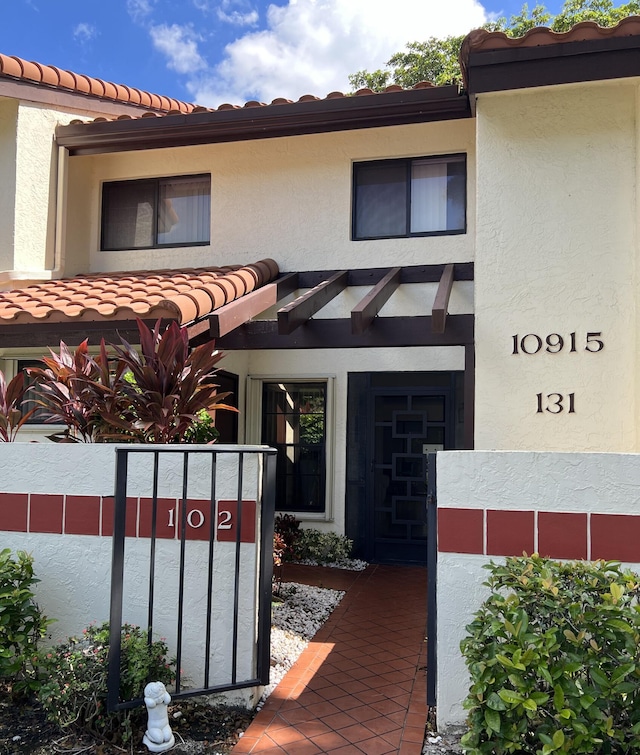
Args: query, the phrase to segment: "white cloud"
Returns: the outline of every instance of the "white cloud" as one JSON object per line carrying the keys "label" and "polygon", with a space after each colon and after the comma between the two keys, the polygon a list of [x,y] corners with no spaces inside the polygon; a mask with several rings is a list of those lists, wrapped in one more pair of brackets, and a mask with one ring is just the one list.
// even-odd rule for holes
{"label": "white cloud", "polygon": [[190,26],[182,26],[175,24],[170,26],[166,25],[151,26],[149,30],[154,47],[168,57],[168,67],[182,74],[188,74],[207,68],[207,63],[198,51],[198,43],[201,39]]}
{"label": "white cloud", "polygon": [[243,13],[236,11],[232,11],[231,13],[227,13],[220,8],[217,11],[217,15],[220,20],[238,26],[256,26],[259,18],[258,12],[254,10]]}
{"label": "white cloud", "polygon": [[152,13],[155,0],[127,0],[126,6],[128,13],[134,22],[138,23],[144,21]]}
{"label": "white cloud", "polygon": [[78,23],[73,30],[73,37],[81,43],[85,43],[96,37],[97,33],[96,27],[87,23]]}
{"label": "white cloud", "polygon": [[204,13],[208,13],[211,9],[210,6],[210,0],[193,0],[193,4],[196,9]]}
{"label": "white cloud", "polygon": [[290,0],[286,6],[270,5],[267,12],[267,24],[265,29],[248,33],[226,46],[222,62],[216,68],[191,79],[187,84],[195,102],[215,107],[223,102],[241,103],[252,98],[267,102],[281,96],[295,99],[308,92],[322,97],[332,90],[348,91],[348,75],[358,70],[379,68],[394,53],[410,41],[465,32],[486,22],[486,12],[478,0],[421,0],[394,0],[391,8],[388,0]]}

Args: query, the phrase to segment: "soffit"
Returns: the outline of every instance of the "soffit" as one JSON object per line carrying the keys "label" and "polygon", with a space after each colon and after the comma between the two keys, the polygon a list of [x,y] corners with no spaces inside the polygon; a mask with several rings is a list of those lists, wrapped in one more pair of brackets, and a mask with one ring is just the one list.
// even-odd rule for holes
{"label": "soffit", "polygon": [[280,98],[269,104],[252,101],[241,107],[225,103],[216,109],[197,107],[189,114],[145,114],[138,118],[122,115],[116,121],[99,118],[89,122],[74,121],[55,130],[58,144],[69,149],[71,156],[268,138],[465,118],[471,115],[467,97],[455,85],[438,87],[423,81],[410,90],[394,85],[379,93],[364,88],[351,96],[338,92],[330,93],[324,100],[308,94],[296,102]]}

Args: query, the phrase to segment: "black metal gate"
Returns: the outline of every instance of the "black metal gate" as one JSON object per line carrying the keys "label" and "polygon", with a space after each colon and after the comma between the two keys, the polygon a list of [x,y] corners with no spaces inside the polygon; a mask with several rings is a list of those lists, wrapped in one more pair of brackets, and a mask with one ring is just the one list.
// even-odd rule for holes
{"label": "black metal gate", "polygon": [[[110,711],[142,705],[143,699],[119,700],[124,591],[128,572],[146,570],[145,587],[138,585],[133,610],[145,613],[149,644],[160,632],[175,638],[176,682],[172,696],[176,698],[255,687],[269,683],[272,553],[275,495],[276,450],[261,446],[213,446],[117,447],[111,587],[110,644],[108,679],[108,707]],[[195,636],[202,651],[193,666],[203,673],[195,680],[192,668],[187,689],[181,666],[187,654],[192,657]],[[166,580],[173,586],[173,598],[164,594]],[[203,627],[192,619],[197,607]],[[220,634],[225,635],[227,644],[220,650]],[[159,610],[159,595],[165,600]],[[131,611],[131,600],[124,611]]]}
{"label": "black metal gate", "polygon": [[437,701],[437,500],[436,453],[427,453],[427,509],[426,513],[427,525],[427,630],[426,634],[427,648],[427,703],[430,719],[435,720],[435,712]]}

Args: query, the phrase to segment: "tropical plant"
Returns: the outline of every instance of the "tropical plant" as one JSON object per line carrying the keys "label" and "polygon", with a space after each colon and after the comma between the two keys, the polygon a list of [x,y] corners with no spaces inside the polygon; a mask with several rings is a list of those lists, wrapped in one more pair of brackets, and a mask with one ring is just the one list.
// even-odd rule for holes
{"label": "tropical plant", "polygon": [[215,381],[216,365],[223,356],[211,340],[190,352],[187,333],[174,322],[163,330],[159,320],[152,331],[139,318],[137,322],[140,339],[140,352],[122,337],[120,346],[101,342],[98,356],[92,357],[86,340],[73,352],[62,342],[59,352],[43,358],[45,368],[28,368],[28,374],[35,379],[36,403],[47,411],[46,422],[66,424],[67,430],[49,436],[52,440],[66,442],[140,442],[145,443],[210,442],[217,435],[210,414],[219,409],[238,411],[222,402],[229,393],[218,393]]}
{"label": "tropical plant", "polygon": [[[109,623],[91,624],[80,637],[71,637],[65,642],[48,651],[39,653],[39,671],[42,681],[37,695],[49,719],[63,730],[85,732],[108,738],[117,744],[125,744],[130,741],[135,730],[144,720],[144,708],[128,709],[107,713],[107,686],[109,643]],[[136,626],[125,624],[121,629],[120,698],[126,700],[141,699],[146,683],[159,680],[168,686],[175,678],[174,664],[166,658],[168,647],[162,639],[148,643],[147,632]]]}
{"label": "tropical plant", "polygon": [[490,579],[485,583],[492,592],[467,628],[468,635],[460,645],[472,679],[467,701],[469,731],[461,740],[466,753],[473,755],[516,753],[543,755],[567,755],[601,753],[624,755],[640,752],[640,577],[610,561],[557,563],[534,554],[530,557],[508,558],[505,564],[489,563]]}
{"label": "tropical plant", "polygon": [[297,549],[296,544],[301,534],[300,525],[300,521],[294,516],[290,514],[278,514],[275,518],[274,529],[277,540],[280,553],[280,560],[286,562],[297,560]]}
{"label": "tropical plant", "polygon": [[34,407],[26,411],[22,412],[22,405],[31,387],[27,382],[25,373],[21,371],[7,384],[4,374],[0,371],[0,442],[14,442],[17,433],[21,428],[33,415],[38,407]]}
{"label": "tropical plant", "polygon": [[50,357],[42,357],[45,368],[27,367],[27,373],[34,381],[35,403],[44,410],[46,423],[65,424],[67,429],[47,437],[58,442],[100,442],[110,438],[113,429],[104,417],[115,413],[120,416],[128,414],[125,398],[121,391],[123,380],[123,367],[109,358],[106,343],[101,341],[99,354],[94,359],[89,352],[88,341],[86,338],[73,352],[61,341],[58,354],[50,349]]}
{"label": "tropical plant", "polygon": [[29,693],[37,688],[38,683],[33,662],[39,641],[45,636],[47,628],[52,621],[43,615],[36,603],[33,588],[39,581],[34,575],[33,557],[22,551],[18,551],[14,559],[9,548],[0,551],[0,678],[10,683],[13,697]]}
{"label": "tropical plant", "polygon": [[[373,71],[361,70],[349,76],[349,82],[354,89],[367,87],[375,91],[381,91],[392,83],[408,88],[422,81],[429,81],[439,86],[463,82],[458,59],[464,35],[441,38],[431,37],[424,41],[413,41],[408,43],[405,50],[395,53],[386,63],[384,68]],[[611,0],[566,0],[560,13],[555,16],[548,12],[544,5],[536,4],[531,11],[525,3],[520,13],[512,16],[508,21],[503,17],[487,24],[483,28],[492,31],[502,31],[513,37],[520,37],[534,27],[548,26],[555,32],[566,32],[574,25],[583,21],[593,21],[602,26],[614,26],[624,17],[640,13],[640,0],[634,0],[616,7]]]}
{"label": "tropical plant", "polygon": [[333,532],[324,532],[311,528],[301,530],[296,546],[297,559],[301,561],[311,561],[321,565],[328,564],[341,565],[350,559],[353,545],[353,541],[343,535]]}

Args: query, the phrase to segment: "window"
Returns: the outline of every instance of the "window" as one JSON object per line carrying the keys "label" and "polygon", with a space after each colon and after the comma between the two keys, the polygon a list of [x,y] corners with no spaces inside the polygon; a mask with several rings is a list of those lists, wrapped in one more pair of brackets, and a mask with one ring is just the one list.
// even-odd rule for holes
{"label": "window", "polygon": [[210,175],[192,176],[143,180],[111,182],[103,184],[102,205],[102,227],[101,250],[119,250],[205,244],[210,242]]}
{"label": "window", "polygon": [[[43,424],[49,414],[46,409],[39,407],[32,392],[28,392],[26,397],[22,403],[22,411],[23,415],[33,408],[36,408],[36,412],[30,417],[26,424]],[[34,360],[19,360],[17,363],[17,372],[16,374],[30,367],[35,367],[42,368],[45,366],[42,361]],[[25,373],[25,385],[30,386],[34,384],[35,380],[31,378]]]}
{"label": "window", "polygon": [[425,158],[379,161],[354,164],[353,240],[465,233],[466,229],[466,155],[451,155]]}
{"label": "window", "polygon": [[276,509],[282,511],[309,512],[325,512],[327,386],[326,382],[264,382],[262,390],[262,442],[278,449],[276,479]]}

